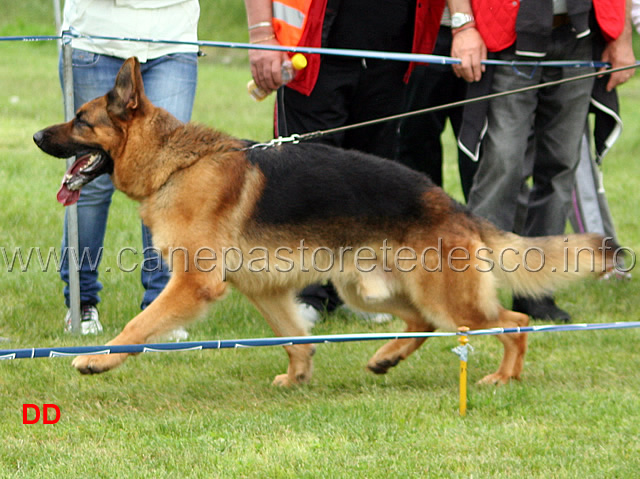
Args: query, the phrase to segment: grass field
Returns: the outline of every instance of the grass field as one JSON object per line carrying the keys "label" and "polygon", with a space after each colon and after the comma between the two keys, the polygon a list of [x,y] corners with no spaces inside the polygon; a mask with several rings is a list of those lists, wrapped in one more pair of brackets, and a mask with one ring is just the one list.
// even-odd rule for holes
{"label": "grass field", "polygon": [[[0,362],[0,478],[168,477],[338,477],[531,477],[550,478],[598,477],[635,478],[640,467],[639,330],[532,334],[522,381],[499,387],[476,387],[473,383],[496,368],[503,352],[495,338],[473,338],[475,350],[470,359],[470,405],[466,419],[457,415],[457,357],[450,352],[455,339],[432,339],[406,362],[380,378],[365,371],[364,365],[380,343],[351,343],[319,346],[315,359],[315,374],[311,385],[284,390],[270,386],[272,378],[286,369],[286,356],[281,347],[141,355],[108,374],[82,378],[64,358]],[[53,265],[45,272],[35,263],[22,272],[17,262],[11,269],[8,262],[16,249],[38,248],[45,252],[59,249],[63,210],[54,200],[64,165],[38,151],[30,138],[35,131],[63,118],[55,44],[0,44],[0,335],[11,340],[0,345],[8,348],[100,344],[111,338],[136,314],[142,293],[137,272],[127,274],[116,267],[116,252],[124,247],[140,247],[139,222],[135,204],[118,192],[114,197],[100,275],[105,287],[100,308],[106,333],[98,337],[73,337],[62,333],[63,306],[60,281]],[[254,104],[243,89],[249,75],[246,62],[226,60],[213,52],[201,62],[194,119],[241,137],[263,140],[270,138],[271,103]],[[640,124],[640,77],[620,89],[626,131],[605,161],[605,174],[609,200],[622,242],[636,251],[640,250],[636,205],[640,183],[637,158]],[[572,313],[575,322],[605,322],[638,320],[639,288],[635,270],[632,282],[586,282],[558,294],[558,302]],[[273,335],[252,305],[234,293],[190,329],[191,340],[246,338]],[[315,327],[315,334],[397,331],[403,327],[400,321],[376,326],[339,313]],[[55,425],[22,425],[22,404],[55,403],[61,408],[61,420]],[[455,165],[448,163],[446,189],[459,197]],[[0,32],[32,32],[30,27],[0,20]],[[38,33],[49,33],[46,21],[33,20]],[[3,5],[15,19],[24,11]]]}

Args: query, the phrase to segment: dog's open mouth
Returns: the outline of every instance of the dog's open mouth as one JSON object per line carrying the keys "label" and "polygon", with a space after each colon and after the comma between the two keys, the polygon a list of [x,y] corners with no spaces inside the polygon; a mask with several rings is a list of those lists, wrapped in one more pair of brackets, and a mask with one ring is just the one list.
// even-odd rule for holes
{"label": "dog's open mouth", "polygon": [[80,195],[81,188],[101,174],[110,172],[112,163],[108,155],[95,151],[78,155],[72,166],[68,169],[63,178],[61,186],[57,194],[57,200],[66,207],[77,202]]}

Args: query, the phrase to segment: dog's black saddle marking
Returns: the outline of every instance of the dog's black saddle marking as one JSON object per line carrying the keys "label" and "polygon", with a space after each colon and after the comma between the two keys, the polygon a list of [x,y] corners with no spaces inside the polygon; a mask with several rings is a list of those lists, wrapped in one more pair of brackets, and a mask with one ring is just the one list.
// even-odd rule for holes
{"label": "dog's black saddle marking", "polygon": [[368,220],[379,220],[407,219],[419,217],[424,211],[423,194],[434,185],[427,177],[396,162],[352,150],[345,150],[316,143],[299,143],[246,151],[249,161],[260,168],[266,179],[266,185],[254,213],[254,219],[263,224],[296,224],[347,217]]}

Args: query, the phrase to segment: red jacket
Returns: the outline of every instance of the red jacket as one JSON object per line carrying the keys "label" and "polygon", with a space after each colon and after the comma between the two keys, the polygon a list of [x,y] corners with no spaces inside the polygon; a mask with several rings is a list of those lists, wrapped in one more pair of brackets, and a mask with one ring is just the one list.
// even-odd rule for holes
{"label": "red jacket", "polygon": [[[516,40],[516,19],[521,0],[471,0],[472,6],[477,27],[489,51],[494,52],[500,51],[513,45]],[[606,40],[611,41],[616,39],[623,32],[625,19],[625,0],[592,0],[598,24]]]}
{"label": "red jacket", "polygon": [[[418,0],[416,7],[412,53],[419,53],[428,54],[432,52],[435,44],[444,7],[445,0]],[[321,47],[322,34],[327,0],[312,0],[308,6],[309,10],[305,19],[302,35],[297,46],[316,47]],[[310,94],[314,87],[317,79],[320,67],[320,54],[307,55],[308,64],[306,68],[298,72],[293,81],[286,85],[306,95]],[[414,63],[410,63],[405,79],[407,81],[415,65]],[[276,35],[280,41],[280,35],[277,29]],[[305,4],[302,0],[299,4]]]}

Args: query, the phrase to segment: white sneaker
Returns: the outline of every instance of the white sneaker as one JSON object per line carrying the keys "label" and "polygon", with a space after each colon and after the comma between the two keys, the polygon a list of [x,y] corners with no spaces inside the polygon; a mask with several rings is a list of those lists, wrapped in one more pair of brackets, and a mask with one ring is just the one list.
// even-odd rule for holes
{"label": "white sneaker", "polygon": [[178,327],[172,331],[167,334],[164,338],[168,341],[173,342],[178,342],[187,340],[190,334],[182,327]]}
{"label": "white sneaker", "polygon": [[[100,322],[98,310],[94,305],[85,304],[81,306],[81,335],[96,335],[103,332],[103,328]],[[71,332],[71,325],[72,319],[70,310],[68,310],[65,317],[65,332]]]}
{"label": "white sneaker", "polygon": [[299,303],[297,306],[297,312],[299,316],[305,321],[311,325],[313,325],[320,321],[321,317],[320,312],[316,309],[308,304],[304,303]]}

